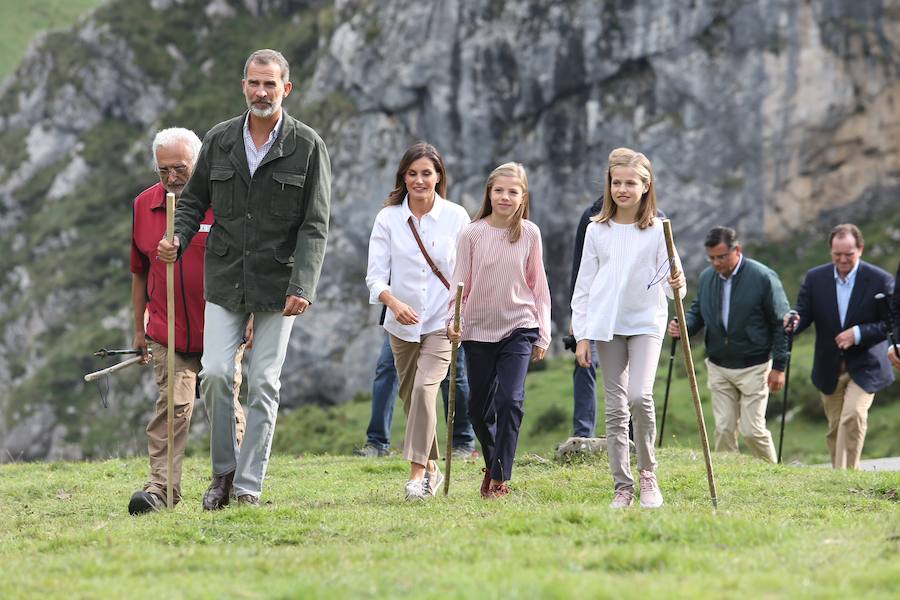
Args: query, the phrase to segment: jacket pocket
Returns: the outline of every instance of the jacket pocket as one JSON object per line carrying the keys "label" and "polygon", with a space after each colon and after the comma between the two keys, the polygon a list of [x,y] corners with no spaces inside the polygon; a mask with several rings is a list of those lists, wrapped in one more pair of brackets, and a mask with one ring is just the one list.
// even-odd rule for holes
{"label": "jacket pocket", "polygon": [[209,251],[217,256],[222,257],[228,253],[228,246],[224,239],[220,235],[208,235],[207,243],[207,247]]}
{"label": "jacket pocket", "polygon": [[215,219],[226,219],[233,217],[234,178],[235,172],[233,168],[227,167],[219,167],[213,166],[210,172],[210,184],[211,202]]}
{"label": "jacket pocket", "polygon": [[274,251],[274,257],[277,262],[284,266],[288,268],[293,268],[294,264],[294,257],[291,249],[285,249],[276,248]]}
{"label": "jacket pocket", "polygon": [[293,219],[299,217],[303,186],[305,182],[305,174],[290,172],[273,172],[273,190],[270,207],[272,215],[279,217]]}

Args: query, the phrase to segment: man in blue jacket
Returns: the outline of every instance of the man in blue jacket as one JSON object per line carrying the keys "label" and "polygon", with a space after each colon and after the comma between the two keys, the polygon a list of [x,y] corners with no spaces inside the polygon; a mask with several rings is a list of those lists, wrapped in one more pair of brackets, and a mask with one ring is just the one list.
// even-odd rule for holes
{"label": "man in blue jacket", "polygon": [[[789,307],[782,285],[776,273],[763,264],[744,256],[735,230],[727,227],[715,227],[709,231],[704,243],[710,266],[701,273],[696,297],[684,318],[690,337],[705,327],[706,362],[716,429],[715,451],[738,451],[738,430],[753,454],[772,463],[777,461],[774,445],[765,418],[769,392],[777,392],[783,388],[787,349],[782,320]],[[668,333],[676,339],[680,334],[675,320],[669,323]]]}
{"label": "man in blue jacket", "polygon": [[795,329],[797,334],[815,322],[816,332],[812,380],[821,393],[829,428],[826,440],[834,468],[858,469],[867,427],[867,415],[876,393],[895,381],[887,354],[887,326],[879,319],[875,296],[878,292],[890,296],[894,289],[894,280],[885,270],[861,260],[864,244],[862,233],[854,224],[841,224],[832,229],[829,239],[832,262],[810,269],[806,274],[798,296]]}

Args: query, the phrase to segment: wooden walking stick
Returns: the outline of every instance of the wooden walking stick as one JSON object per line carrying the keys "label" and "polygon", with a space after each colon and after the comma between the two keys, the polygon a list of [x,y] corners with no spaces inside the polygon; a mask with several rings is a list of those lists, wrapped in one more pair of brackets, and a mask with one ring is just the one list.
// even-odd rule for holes
{"label": "wooden walking stick", "polygon": [[[449,386],[447,416],[447,437],[445,459],[445,465],[444,496],[448,495],[451,475],[452,444],[454,427],[457,365],[459,342],[453,342],[452,345],[449,378]],[[463,282],[459,282],[457,286],[456,293],[454,317],[453,325],[455,330],[459,331],[460,323],[460,308],[464,286]]]}
{"label": "wooden walking stick", "polygon": [[[173,499],[173,484],[174,462],[173,448],[174,442],[174,387],[175,365],[175,315],[174,282],[174,263],[167,263],[166,268],[167,300],[167,422],[167,475],[166,498],[167,507],[171,510],[174,506]],[[169,243],[174,243],[174,227],[175,195],[171,193],[166,193],[166,238]]]}
{"label": "wooden walking stick", "polygon": [[[696,414],[698,427],[703,450],[711,499],[714,510],[717,509],[717,493],[710,453],[708,438],[700,400],[696,375],[694,367],[681,295],[675,290],[674,300],[678,321],[683,352],[683,359],[689,379],[691,393]],[[675,259],[675,248],[670,220],[662,219],[665,238],[670,265],[670,271],[673,276],[678,273],[678,265]]]}

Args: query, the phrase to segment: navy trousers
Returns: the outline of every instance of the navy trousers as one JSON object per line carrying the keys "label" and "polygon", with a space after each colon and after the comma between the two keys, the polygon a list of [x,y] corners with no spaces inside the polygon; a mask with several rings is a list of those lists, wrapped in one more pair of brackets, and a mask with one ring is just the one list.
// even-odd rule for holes
{"label": "navy trousers", "polygon": [[506,338],[496,343],[471,341],[464,342],[470,392],[469,403],[469,416],[476,435],[481,444],[486,466],[495,481],[510,481],[520,427],[524,412],[525,389],[524,384],[534,345],[538,337],[538,329],[517,329]]}

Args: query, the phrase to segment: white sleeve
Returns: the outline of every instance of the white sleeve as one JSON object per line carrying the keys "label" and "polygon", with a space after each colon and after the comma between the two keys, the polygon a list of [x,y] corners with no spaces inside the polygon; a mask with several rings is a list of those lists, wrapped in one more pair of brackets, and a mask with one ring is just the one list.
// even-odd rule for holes
{"label": "white sleeve", "polygon": [[571,302],[572,314],[572,328],[574,337],[579,341],[586,338],[587,332],[587,309],[590,290],[599,269],[599,264],[596,245],[597,241],[597,228],[596,223],[590,223],[586,232],[580,265]]}
{"label": "white sleeve", "polygon": [[366,281],[370,293],[369,300],[370,304],[380,304],[379,295],[386,290],[390,290],[389,282],[391,271],[391,232],[384,215],[384,211],[380,211],[376,218],[370,237],[368,251],[368,261]]}

